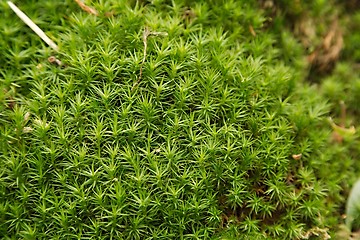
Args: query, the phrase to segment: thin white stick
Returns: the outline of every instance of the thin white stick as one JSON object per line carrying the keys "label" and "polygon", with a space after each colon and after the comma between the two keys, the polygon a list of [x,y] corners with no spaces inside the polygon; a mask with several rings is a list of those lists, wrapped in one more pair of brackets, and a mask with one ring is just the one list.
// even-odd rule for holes
{"label": "thin white stick", "polygon": [[52,48],[56,51],[60,50],[59,49],[57,45],[38,27],[28,16],[24,13],[14,4],[10,1],[7,1],[7,2],[10,7],[22,21],[32,29],[38,36]]}

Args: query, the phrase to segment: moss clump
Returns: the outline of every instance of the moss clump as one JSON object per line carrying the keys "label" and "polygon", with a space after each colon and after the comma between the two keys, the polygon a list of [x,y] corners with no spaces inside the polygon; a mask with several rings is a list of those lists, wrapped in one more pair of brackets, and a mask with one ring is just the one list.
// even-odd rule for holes
{"label": "moss clump", "polygon": [[[61,53],[57,57],[65,64],[62,69],[32,55],[40,43],[32,46],[19,66],[29,64],[18,70],[16,63],[8,63],[8,69],[3,71],[3,76],[14,76],[2,79],[1,86],[13,95],[14,106],[8,107],[9,96],[3,96],[0,147],[0,234],[7,238],[45,238],[204,239],[212,238],[277,239],[297,239],[310,234],[313,230],[329,227],[327,217],[333,213],[334,206],[329,203],[329,189],[332,195],[339,194],[338,182],[326,181],[327,173],[337,169],[323,169],[328,160],[322,153],[329,134],[323,125],[327,107],[317,94],[316,89],[298,81],[298,72],[284,64],[277,49],[273,47],[275,38],[270,32],[260,31],[265,19],[255,1],[201,1],[195,4],[182,1],[156,1],[134,4],[111,1],[93,6],[105,13],[114,9],[113,17],[91,16],[69,4],[75,13],[54,22],[66,22],[60,30],[52,29],[53,33],[61,36]],[[2,48],[21,49],[28,47],[11,39],[2,42]],[[168,36],[149,35],[144,45],[143,32],[146,27],[153,32],[165,32]]]}

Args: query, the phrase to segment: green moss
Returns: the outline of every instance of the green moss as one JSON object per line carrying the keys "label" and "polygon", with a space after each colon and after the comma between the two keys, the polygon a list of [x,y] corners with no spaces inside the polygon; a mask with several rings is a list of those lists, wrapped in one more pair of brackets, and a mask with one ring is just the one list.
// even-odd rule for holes
{"label": "green moss", "polygon": [[[318,93],[318,89],[299,81],[301,61],[296,67],[287,64],[291,57],[274,47],[275,34],[261,29],[265,18],[255,1],[200,1],[196,3],[181,1],[156,1],[139,3],[110,1],[93,5],[102,13],[100,17],[89,15],[69,2],[61,4],[64,12],[53,14],[47,10],[55,7],[54,1],[42,6],[45,12],[38,18],[50,24],[48,31],[56,38],[62,50],[56,57],[63,62],[64,68],[45,62],[50,51],[4,7],[7,16],[0,23],[3,30],[11,20],[19,25],[0,46],[15,54],[1,59],[6,63],[1,81],[1,87],[7,90],[2,99],[0,154],[0,234],[6,238],[40,238],[189,239],[285,239],[298,239],[315,227],[324,228],[334,226],[339,215],[332,217],[336,209],[343,178],[337,179],[335,173],[342,163],[333,163],[328,148],[329,131],[326,118],[329,107]],[[147,38],[147,49],[144,57],[143,33],[146,26],[152,31],[167,33],[167,36],[151,36]],[[23,30],[31,43],[13,37]],[[35,11],[31,2],[20,7],[28,12]],[[109,9],[116,11],[113,17],[102,17]],[[14,107],[9,107],[7,102],[12,101],[7,94],[11,94],[16,103]],[[248,30],[250,26],[255,30],[256,37]],[[302,154],[301,159],[292,158],[297,154]]]}

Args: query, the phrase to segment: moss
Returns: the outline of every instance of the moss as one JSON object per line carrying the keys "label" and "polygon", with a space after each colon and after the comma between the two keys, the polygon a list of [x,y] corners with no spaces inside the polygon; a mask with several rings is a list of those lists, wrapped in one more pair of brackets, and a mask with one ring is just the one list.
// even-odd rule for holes
{"label": "moss", "polygon": [[[6,63],[0,85],[6,90],[2,100],[0,151],[0,234],[7,238],[31,238],[201,239],[216,238],[227,239],[297,239],[311,233],[315,227],[323,229],[333,227],[338,221],[338,203],[342,201],[340,193],[345,174],[350,168],[343,162],[331,162],[332,157],[339,148],[329,149],[330,128],[326,120],[330,107],[315,87],[300,81],[303,63],[299,61],[297,65],[288,64],[290,58],[302,52],[296,49],[288,56],[275,46],[276,33],[262,28],[266,18],[256,1],[208,1],[194,3],[183,1],[120,2],[112,1],[94,4],[101,16],[88,15],[70,1],[60,4],[61,14],[52,13],[57,3],[39,4],[44,12],[38,18],[49,24],[47,32],[56,37],[62,51],[55,56],[64,64],[61,68],[46,61],[50,51],[20,23],[7,38],[2,40],[0,46],[13,54],[1,59]],[[3,30],[10,21],[19,22],[5,6],[6,17],[0,23]],[[30,2],[19,6],[27,12],[35,11],[34,5]],[[20,42],[15,36],[23,31],[29,40]],[[344,176],[338,179],[336,174],[343,166]],[[144,40],[144,32],[148,28],[150,32]],[[298,45],[293,39],[289,46]],[[112,17],[105,16],[112,9]]]}

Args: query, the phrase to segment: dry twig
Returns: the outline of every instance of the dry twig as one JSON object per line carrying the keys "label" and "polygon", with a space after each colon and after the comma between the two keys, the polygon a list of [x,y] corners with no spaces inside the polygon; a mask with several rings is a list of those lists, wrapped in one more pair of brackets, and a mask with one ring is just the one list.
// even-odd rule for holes
{"label": "dry twig", "polygon": [[7,2],[10,7],[24,23],[30,27],[38,36],[52,48],[56,51],[60,50],[59,49],[57,45],[38,27],[31,19],[14,4],[10,1]]}
{"label": "dry twig", "polygon": [[249,25],[249,30],[252,36],[255,37],[256,37],[256,33],[252,25]]}
{"label": "dry twig", "polygon": [[132,89],[133,90],[137,87],[140,82],[142,78],[143,72],[143,67],[145,63],[147,54],[147,49],[148,45],[147,43],[148,37],[153,36],[167,36],[167,33],[165,32],[151,32],[148,27],[145,27],[143,34],[143,43],[144,47],[143,52],[143,58],[140,67],[140,72],[137,80],[133,86]]}
{"label": "dry twig", "polygon": [[96,9],[92,8],[88,6],[83,2],[80,0],[75,0],[75,1],[80,7],[81,8],[88,13],[93,15],[97,16],[99,15]]}

